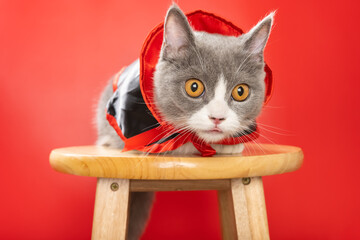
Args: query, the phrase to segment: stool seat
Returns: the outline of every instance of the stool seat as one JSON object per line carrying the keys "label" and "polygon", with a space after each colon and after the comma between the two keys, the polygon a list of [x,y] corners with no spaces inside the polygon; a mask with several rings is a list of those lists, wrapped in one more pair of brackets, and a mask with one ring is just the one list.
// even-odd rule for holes
{"label": "stool seat", "polygon": [[245,150],[242,154],[232,155],[217,155],[210,157],[203,157],[192,155],[145,154],[140,152],[121,152],[121,150],[95,146],[85,146],[54,149],[50,155],[50,164],[55,170],[65,173],[98,178],[93,223],[92,240],[126,240],[128,227],[130,192],[137,192],[187,190],[217,190],[223,239],[236,240],[242,239],[249,240],[269,240],[269,235],[265,201],[262,180],[262,176],[279,174],[297,170],[301,167],[303,159],[303,152],[299,147],[268,144],[246,144]]}
{"label": "stool seat", "polygon": [[156,154],[145,155],[145,153],[137,152],[133,151],[129,152],[122,152],[118,149],[113,149],[97,146],[85,146],[62,148],[53,150],[50,155],[50,163],[52,168],[60,172],[76,175],[107,178],[112,178],[154,180],[189,180],[212,179],[229,179],[280,174],[297,170],[301,167],[303,159],[303,154],[300,148],[292,146],[268,144],[246,144],[245,150],[242,154],[230,155],[215,155],[211,157],[204,157],[193,155],[187,156]]}

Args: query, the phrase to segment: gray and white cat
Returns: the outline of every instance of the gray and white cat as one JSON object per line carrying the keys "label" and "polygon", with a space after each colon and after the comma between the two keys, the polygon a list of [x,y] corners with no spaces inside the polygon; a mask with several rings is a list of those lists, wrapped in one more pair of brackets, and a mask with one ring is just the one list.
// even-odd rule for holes
{"label": "gray and white cat", "polygon": [[[155,87],[154,98],[155,103],[163,119],[179,129],[185,129],[194,133],[205,142],[210,143],[217,153],[240,153],[244,149],[243,144],[233,145],[219,145],[214,143],[250,128],[262,109],[265,92],[264,76],[265,78],[263,52],[272,27],[274,12],[268,15],[247,33],[237,37],[194,31],[183,12],[174,4],[169,9],[165,18],[164,31],[164,38],[160,57],[158,61],[154,75],[154,83]],[[132,193],[131,200],[128,239],[138,239],[142,232],[150,211],[153,198],[153,193]],[[106,105],[113,93],[112,84],[109,83],[102,95],[98,106],[97,117],[98,138],[97,144],[111,147],[122,148],[123,143],[115,131],[106,120],[105,113]],[[190,142],[171,152],[172,154],[181,153],[191,154],[198,152]]]}

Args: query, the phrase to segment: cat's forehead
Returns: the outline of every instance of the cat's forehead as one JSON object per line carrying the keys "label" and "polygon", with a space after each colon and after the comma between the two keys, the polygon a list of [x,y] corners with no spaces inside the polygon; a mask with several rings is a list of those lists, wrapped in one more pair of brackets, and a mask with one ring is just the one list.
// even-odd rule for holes
{"label": "cat's forehead", "polygon": [[[203,32],[196,32],[196,49],[192,56],[192,61],[193,69],[199,68],[199,72],[205,68],[206,75],[211,75],[214,80],[222,76],[224,77],[225,81],[236,81],[233,76],[244,76],[244,79],[249,79],[248,76],[255,72],[258,67],[249,57],[248,59],[249,53],[244,50],[242,36],[238,37],[215,34],[211,34]],[[259,67],[263,67],[260,64]]]}
{"label": "cat's forehead", "polygon": [[216,59],[221,60],[225,60],[234,57],[238,58],[245,54],[244,49],[243,36],[238,37],[232,36],[226,36],[218,34],[210,34],[205,32],[201,32],[196,34],[196,45],[198,49],[205,53],[205,52],[213,54]]}

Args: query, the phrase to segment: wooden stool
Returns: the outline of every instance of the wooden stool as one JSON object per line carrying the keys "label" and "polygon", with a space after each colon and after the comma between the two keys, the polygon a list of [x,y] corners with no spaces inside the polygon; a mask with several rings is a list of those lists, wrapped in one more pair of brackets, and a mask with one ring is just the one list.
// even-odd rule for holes
{"label": "wooden stool", "polygon": [[218,195],[223,239],[269,239],[269,235],[263,187],[261,176],[280,174],[296,170],[300,168],[303,158],[302,150],[298,147],[266,144],[247,144],[245,152],[241,155],[216,155],[212,157],[164,155],[151,155],[145,156],[141,153],[127,152],[123,153],[119,150],[95,146],[87,146],[56,149],[51,152],[50,159],[51,166],[57,171],[65,173],[98,178],[97,186],[92,235],[92,239],[126,239],[129,204],[129,192],[195,190],[218,190]]}

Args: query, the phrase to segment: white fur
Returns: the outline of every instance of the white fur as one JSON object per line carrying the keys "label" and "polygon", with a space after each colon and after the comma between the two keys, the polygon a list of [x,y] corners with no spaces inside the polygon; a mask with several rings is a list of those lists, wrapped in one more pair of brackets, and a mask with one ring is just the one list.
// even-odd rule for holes
{"label": "white fur", "polygon": [[[217,142],[236,133],[240,126],[240,124],[237,115],[228,105],[226,101],[227,96],[226,89],[226,85],[223,74],[221,75],[215,89],[215,95],[213,99],[206,105],[199,110],[190,117],[187,123],[190,127],[196,131],[199,137],[207,142]],[[223,132],[210,132],[215,126],[214,122],[209,117],[220,118],[226,119],[216,126]]]}
{"label": "white fur", "polygon": [[216,150],[217,154],[231,154],[242,153],[242,152],[244,149],[244,144],[230,145],[225,145],[215,144],[210,145]]}

